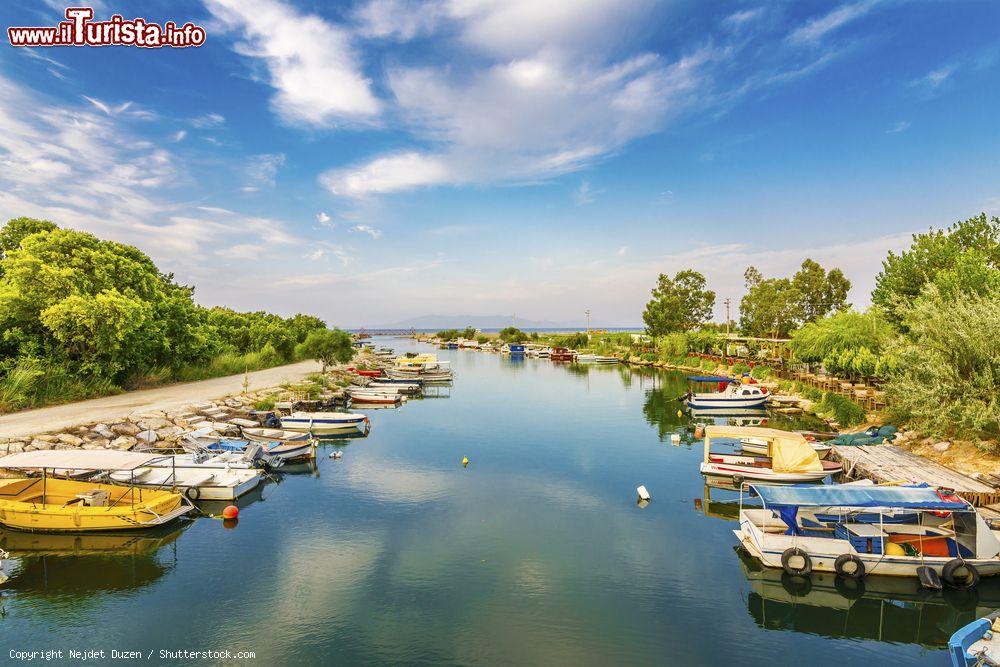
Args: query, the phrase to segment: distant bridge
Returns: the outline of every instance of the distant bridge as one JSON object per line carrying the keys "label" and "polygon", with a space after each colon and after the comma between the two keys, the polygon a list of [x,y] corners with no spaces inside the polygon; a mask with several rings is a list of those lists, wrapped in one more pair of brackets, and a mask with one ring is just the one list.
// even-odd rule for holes
{"label": "distant bridge", "polygon": [[416,331],[414,328],[402,329],[367,329],[363,327],[356,333],[356,338],[365,338],[375,336],[412,336],[416,335]]}

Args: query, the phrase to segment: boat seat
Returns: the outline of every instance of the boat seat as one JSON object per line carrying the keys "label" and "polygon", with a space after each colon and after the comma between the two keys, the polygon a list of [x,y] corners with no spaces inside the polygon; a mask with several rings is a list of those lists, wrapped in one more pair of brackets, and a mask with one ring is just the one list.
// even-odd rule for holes
{"label": "boat seat", "polygon": [[200,475],[196,474],[192,474],[184,478],[184,486],[199,486],[212,480],[215,476],[213,473],[203,473]]}
{"label": "boat seat", "polygon": [[755,525],[764,532],[770,534],[782,534],[787,531],[787,527],[784,523],[772,510],[762,509],[748,509],[744,511],[745,516]]}

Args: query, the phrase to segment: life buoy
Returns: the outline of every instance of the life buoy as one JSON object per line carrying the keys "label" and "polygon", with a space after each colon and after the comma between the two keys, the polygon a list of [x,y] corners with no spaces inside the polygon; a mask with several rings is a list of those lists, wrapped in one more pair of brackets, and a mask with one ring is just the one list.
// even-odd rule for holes
{"label": "life buoy", "polygon": [[191,486],[184,490],[184,494],[189,500],[193,501],[197,501],[200,497],[200,488]]}
{"label": "life buoy", "polygon": [[784,571],[790,575],[809,575],[812,571],[812,566],[811,559],[805,551],[797,547],[792,547],[785,550],[781,557],[781,564]]}
{"label": "life buoy", "polygon": [[846,578],[857,579],[862,579],[865,575],[865,566],[862,560],[854,554],[847,553],[838,556],[835,562],[835,571],[838,576]]}
{"label": "life buoy", "polygon": [[976,587],[979,582],[980,576],[975,566],[961,558],[955,558],[946,563],[942,570],[941,577],[950,587],[958,589],[967,589]]}

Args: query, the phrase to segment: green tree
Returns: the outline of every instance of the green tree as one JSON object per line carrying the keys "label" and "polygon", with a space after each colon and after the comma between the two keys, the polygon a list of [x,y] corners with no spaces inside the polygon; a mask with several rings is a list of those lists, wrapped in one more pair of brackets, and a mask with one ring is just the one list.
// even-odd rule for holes
{"label": "green tree", "polygon": [[744,274],[747,293],[741,298],[740,309],[740,327],[744,334],[751,336],[784,338],[788,336],[797,323],[797,311],[800,296],[788,278],[773,278],[765,279],[756,267],[750,266]]}
{"label": "green tree", "polygon": [[833,311],[842,310],[850,306],[845,300],[852,284],[838,267],[827,271],[818,263],[808,258],[803,262],[799,271],[794,274],[791,284],[797,295],[797,319],[802,322],[813,322]]}
{"label": "green tree", "polygon": [[845,349],[857,349],[866,346],[875,356],[880,354],[897,338],[897,332],[885,318],[881,310],[874,308],[864,313],[851,310],[843,310],[803,326],[792,334],[791,348],[795,359],[804,362],[819,362],[833,353]]}
{"label": "green tree", "polygon": [[461,334],[463,339],[471,340],[475,338],[476,334],[476,328],[469,326],[464,329]]}
{"label": "green tree", "polygon": [[938,285],[944,296],[963,293],[986,294],[995,289],[1000,279],[996,273],[1000,268],[1000,220],[995,216],[989,219],[983,214],[957,223],[944,230],[931,229],[927,233],[915,234],[909,249],[898,254],[891,252],[884,261],[872,294],[872,302],[883,309],[890,321],[899,326],[904,326],[904,315],[910,306],[920,295],[927,284],[942,282]]}
{"label": "green tree", "polygon": [[514,327],[506,327],[499,332],[499,338],[505,342],[521,342],[527,340],[528,336],[522,331]]}
{"label": "green tree", "polygon": [[9,220],[0,230],[0,260],[10,252],[19,249],[24,238],[33,234],[57,229],[56,225],[50,221],[26,217],[17,217]]}
{"label": "green tree", "polygon": [[354,352],[350,335],[345,331],[338,329],[324,329],[311,329],[303,343],[298,346],[297,351],[301,356],[318,360],[323,364],[323,372],[326,372],[327,367],[340,363],[346,363],[353,358]]}
{"label": "green tree", "polygon": [[680,271],[672,278],[664,274],[659,275],[656,287],[651,291],[652,297],[646,306],[643,317],[647,332],[654,337],[677,331],[690,331],[710,319],[715,302],[715,292],[706,289],[706,280],[701,273],[689,269]]}

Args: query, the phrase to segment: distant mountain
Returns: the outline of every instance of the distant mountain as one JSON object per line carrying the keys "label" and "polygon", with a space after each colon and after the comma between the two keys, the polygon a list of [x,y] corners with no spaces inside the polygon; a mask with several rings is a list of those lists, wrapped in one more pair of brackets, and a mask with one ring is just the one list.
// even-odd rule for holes
{"label": "distant mountain", "polygon": [[[453,328],[462,329],[468,326],[481,329],[500,329],[511,325],[511,315],[424,315],[406,319],[401,321],[370,328],[394,329],[449,329]],[[562,328],[578,326],[570,323],[526,319],[517,317],[514,322],[516,327],[526,329]]]}

